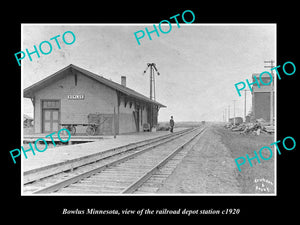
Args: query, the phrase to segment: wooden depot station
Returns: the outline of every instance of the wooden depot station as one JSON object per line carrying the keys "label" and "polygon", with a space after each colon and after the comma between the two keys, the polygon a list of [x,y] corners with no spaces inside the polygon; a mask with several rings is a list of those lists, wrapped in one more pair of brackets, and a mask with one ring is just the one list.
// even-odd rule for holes
{"label": "wooden depot station", "polygon": [[71,64],[70,65],[32,85],[24,89],[24,98],[31,98],[34,108],[34,131],[36,134],[45,133],[51,133],[57,131],[63,127],[67,127],[71,132],[84,133],[95,135],[108,135],[130,133],[143,131],[143,127],[147,125],[151,129],[157,127],[157,120],[159,109],[166,106],[139,93],[127,87],[126,86],[126,76],[121,76],[121,84],[112,81],[81,68]]}

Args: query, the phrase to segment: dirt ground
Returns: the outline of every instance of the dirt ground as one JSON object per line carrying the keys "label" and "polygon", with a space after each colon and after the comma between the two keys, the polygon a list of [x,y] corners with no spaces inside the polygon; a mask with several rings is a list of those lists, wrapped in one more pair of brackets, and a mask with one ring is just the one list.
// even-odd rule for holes
{"label": "dirt ground", "polygon": [[[261,160],[260,165],[252,159],[253,167],[250,167],[248,162],[241,166],[241,173],[237,168],[234,159],[248,154],[250,158],[254,156],[253,150],[258,152],[261,147],[268,146],[274,142],[274,136],[265,134],[259,136],[249,135],[241,135],[237,132],[228,131],[220,125],[210,125],[193,148],[189,152],[172,174],[168,178],[163,186],[159,189],[158,193],[204,194],[274,194],[274,156],[268,161]],[[268,154],[263,156],[268,159]]]}

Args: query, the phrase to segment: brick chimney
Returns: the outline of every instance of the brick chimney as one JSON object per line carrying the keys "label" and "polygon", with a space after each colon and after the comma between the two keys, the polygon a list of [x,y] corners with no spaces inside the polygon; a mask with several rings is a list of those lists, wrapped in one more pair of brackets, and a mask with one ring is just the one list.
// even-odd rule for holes
{"label": "brick chimney", "polygon": [[126,76],[121,76],[121,85],[126,87]]}

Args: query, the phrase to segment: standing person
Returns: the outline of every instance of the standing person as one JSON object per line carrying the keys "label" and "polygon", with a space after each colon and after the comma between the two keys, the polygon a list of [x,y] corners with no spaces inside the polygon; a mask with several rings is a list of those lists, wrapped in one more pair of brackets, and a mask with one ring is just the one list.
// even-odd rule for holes
{"label": "standing person", "polygon": [[174,116],[171,116],[170,123],[170,132],[173,133],[174,122],[173,117]]}

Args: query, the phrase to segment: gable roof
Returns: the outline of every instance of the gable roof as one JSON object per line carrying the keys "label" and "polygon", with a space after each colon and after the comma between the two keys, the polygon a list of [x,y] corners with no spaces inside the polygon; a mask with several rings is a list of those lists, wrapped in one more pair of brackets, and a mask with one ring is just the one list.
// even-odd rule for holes
{"label": "gable roof", "polygon": [[78,71],[84,75],[105,85],[126,95],[143,101],[157,105],[161,107],[167,107],[162,104],[153,100],[129,88],[100,76],[72,64],[70,64],[70,65],[45,78],[39,81],[24,89],[24,97],[29,98],[33,97],[35,92],[43,88],[60,79],[64,75],[67,70],[73,70]]}

